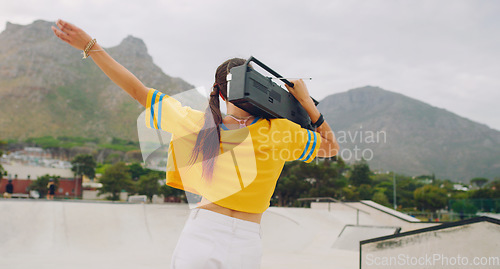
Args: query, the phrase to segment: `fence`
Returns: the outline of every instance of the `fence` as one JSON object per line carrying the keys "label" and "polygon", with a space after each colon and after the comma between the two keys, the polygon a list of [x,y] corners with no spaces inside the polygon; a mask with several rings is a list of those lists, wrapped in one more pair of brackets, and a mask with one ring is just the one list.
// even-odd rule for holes
{"label": "fence", "polygon": [[440,221],[442,222],[462,220],[464,219],[476,217],[479,212],[484,213],[500,213],[500,199],[450,199],[448,202],[448,210],[446,210],[435,212],[409,211],[404,213],[415,217],[423,221]]}
{"label": "fence", "polygon": [[450,199],[448,203],[448,209],[458,213],[462,212],[466,214],[474,214],[478,212],[500,213],[500,199]]}

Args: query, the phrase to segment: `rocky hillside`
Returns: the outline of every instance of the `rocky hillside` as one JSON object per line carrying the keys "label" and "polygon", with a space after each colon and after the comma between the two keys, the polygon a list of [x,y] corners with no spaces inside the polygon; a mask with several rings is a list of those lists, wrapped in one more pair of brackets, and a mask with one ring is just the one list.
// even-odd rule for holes
{"label": "rocky hillside", "polygon": [[[5,30],[0,34],[0,93],[0,138],[23,138],[49,135],[56,136],[115,137],[133,140],[137,140],[136,120],[143,107],[108,79],[90,59],[82,60],[80,52],[54,37],[50,27],[54,23],[43,21],[37,21],[25,26],[8,23]],[[181,79],[171,77],[163,73],[161,69],[155,65],[142,40],[129,36],[122,41],[118,46],[106,49],[110,55],[136,75],[147,86],[156,88],[171,95],[194,87]]]}
{"label": "rocky hillside", "polygon": [[[83,61],[80,53],[55,37],[50,28],[53,23],[42,21],[37,21],[25,26],[8,23],[5,31],[0,34],[0,113],[0,139],[51,136],[72,136],[106,138],[113,137],[137,141],[137,117],[143,109],[138,103],[111,82],[90,59]],[[354,161],[365,157],[373,168],[385,171],[390,170],[411,175],[434,174],[440,178],[467,180],[473,177],[483,176],[492,179],[500,176],[500,132],[443,110],[405,96],[374,87],[363,87],[327,97],[319,103],[319,108],[336,133],[342,149],[340,155],[347,160]],[[183,80],[166,75],[155,65],[142,40],[128,36],[118,46],[106,49],[111,55],[136,75],[147,85],[158,89],[168,94],[173,94],[194,88]]]}
{"label": "rocky hillside", "polygon": [[328,122],[334,130],[342,148],[341,154],[344,158],[352,160],[363,157],[369,160],[370,167],[384,171],[390,170],[411,175],[434,174],[440,178],[468,180],[474,177],[483,176],[492,179],[500,176],[500,132],[447,111],[408,97],[379,88],[368,86],[329,96],[320,102],[319,109],[326,117]]}

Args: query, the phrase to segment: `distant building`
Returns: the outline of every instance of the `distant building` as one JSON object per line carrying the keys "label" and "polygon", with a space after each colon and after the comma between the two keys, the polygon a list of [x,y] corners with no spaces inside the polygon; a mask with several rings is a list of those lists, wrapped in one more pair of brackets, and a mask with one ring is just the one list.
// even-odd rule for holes
{"label": "distant building", "polygon": [[428,185],[433,183],[433,180],[430,178],[415,178],[415,177],[413,178],[417,180],[416,181],[423,184]]}
{"label": "distant building", "polygon": [[51,151],[36,147],[25,147],[23,150],[12,152],[2,158],[2,162],[13,163],[20,163],[25,165],[36,166],[48,167],[57,168],[70,169],[72,166],[70,162],[56,159],[52,159]]}
{"label": "distant building", "polygon": [[455,190],[466,191],[470,190],[465,186],[464,186],[461,184],[453,184],[453,189]]}
{"label": "distant building", "polygon": [[69,169],[56,168],[32,166],[17,164],[2,164],[8,175],[0,180],[0,191],[3,192],[9,179],[11,179],[14,186],[14,193],[29,194],[29,185],[39,177],[46,175],[55,176],[60,176],[59,185],[57,190],[55,196],[60,198],[69,197],[75,197],[75,191],[77,197],[81,197],[82,193],[82,178],[75,179],[74,173]]}

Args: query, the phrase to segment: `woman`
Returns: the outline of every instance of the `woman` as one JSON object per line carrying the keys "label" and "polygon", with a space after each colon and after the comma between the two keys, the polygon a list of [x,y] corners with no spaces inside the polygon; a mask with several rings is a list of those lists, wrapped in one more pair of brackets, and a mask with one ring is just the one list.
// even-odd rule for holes
{"label": "woman", "polygon": [[[245,63],[243,59],[230,59],[217,68],[213,89],[210,95],[210,103],[205,113],[184,107],[176,100],[153,89],[147,88],[132,74],[108,55],[89,35],[77,27],[59,19],[52,29],[57,37],[90,56],[107,76],[146,108],[146,126],[171,132],[173,136],[169,149],[167,173],[167,184],[174,187],[198,194],[203,197],[197,208],[193,209],[180,237],[172,258],[172,268],[259,268],[262,252],[260,225],[262,214],[267,208],[276,183],[285,161],[298,160],[309,162],[316,157],[330,157],[337,154],[338,144],[329,126],[323,119],[310,97],[303,80],[293,81],[295,87],[286,87],[305,108],[313,123],[318,124],[316,132],[309,131],[285,119],[261,119],[227,102],[227,85],[226,76],[231,68]],[[227,103],[227,116],[222,118],[219,106],[219,97]]]}

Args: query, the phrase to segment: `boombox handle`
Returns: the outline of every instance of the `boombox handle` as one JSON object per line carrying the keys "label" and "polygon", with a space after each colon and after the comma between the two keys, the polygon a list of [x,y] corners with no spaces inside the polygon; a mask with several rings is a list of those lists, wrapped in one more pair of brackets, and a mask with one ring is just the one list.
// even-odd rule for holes
{"label": "boombox handle", "polygon": [[[294,86],[294,84],[288,80],[284,78],[279,74],[273,70],[257,59],[255,57],[251,56],[250,57],[245,63],[245,67],[246,65],[248,68],[248,64],[253,61],[254,62],[268,72],[289,86],[293,88]],[[315,99],[311,97],[311,98],[314,102],[316,106],[319,102],[315,100]]]}
{"label": "boombox handle", "polygon": [[249,63],[253,61],[254,62],[258,65],[277,78],[278,78],[286,84],[291,87],[294,87],[294,84],[281,76],[281,75],[276,72],[254,57],[252,56],[245,62],[245,66],[248,66]]}

